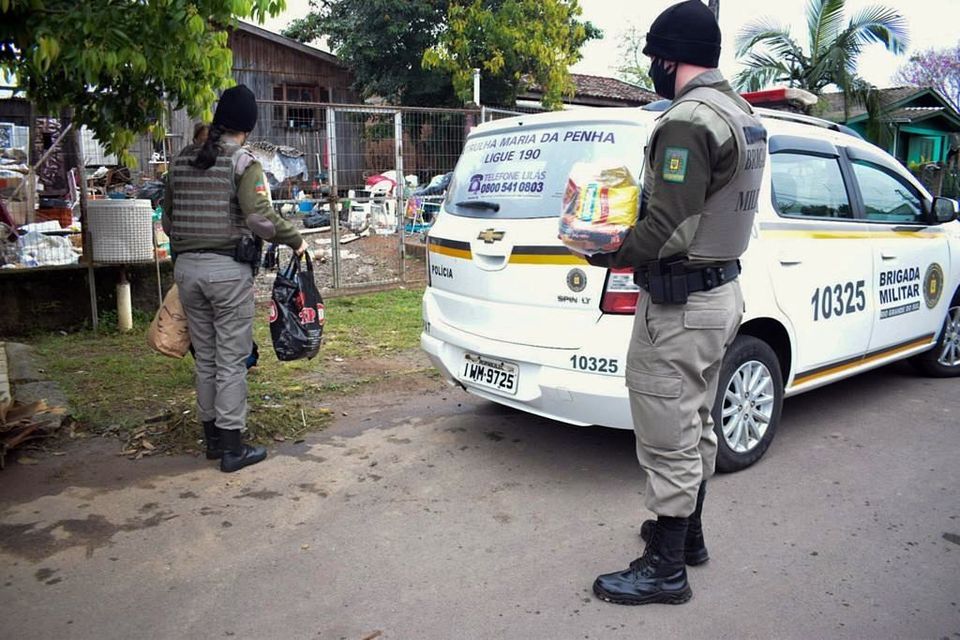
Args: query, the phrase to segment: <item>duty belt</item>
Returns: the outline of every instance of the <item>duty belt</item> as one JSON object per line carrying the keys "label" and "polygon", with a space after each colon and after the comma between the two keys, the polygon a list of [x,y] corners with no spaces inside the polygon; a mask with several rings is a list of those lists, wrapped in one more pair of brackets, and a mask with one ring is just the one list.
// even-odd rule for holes
{"label": "duty belt", "polygon": [[677,261],[669,262],[657,261],[641,267],[634,272],[634,282],[650,294],[652,303],[682,304],[686,303],[688,294],[713,289],[736,279],[741,272],[739,260],[734,260],[725,263],[702,267],[692,267],[685,261]]}
{"label": "duty belt", "polygon": [[195,253],[215,254],[233,258],[235,257],[235,250],[229,249],[193,249],[179,252],[180,254]]}

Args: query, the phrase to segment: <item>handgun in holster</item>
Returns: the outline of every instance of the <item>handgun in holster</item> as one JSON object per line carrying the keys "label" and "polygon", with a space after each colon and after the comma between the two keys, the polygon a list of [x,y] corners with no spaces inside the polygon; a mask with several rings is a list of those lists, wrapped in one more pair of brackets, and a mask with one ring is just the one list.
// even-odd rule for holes
{"label": "handgun in holster", "polygon": [[649,273],[648,290],[653,304],[683,304],[687,302],[688,296],[686,262],[685,257],[677,257],[663,260],[653,261],[647,267]]}
{"label": "handgun in holster", "polygon": [[254,276],[258,273],[261,259],[262,241],[258,236],[252,235],[245,235],[238,240],[235,247],[234,259],[238,262],[250,265]]}

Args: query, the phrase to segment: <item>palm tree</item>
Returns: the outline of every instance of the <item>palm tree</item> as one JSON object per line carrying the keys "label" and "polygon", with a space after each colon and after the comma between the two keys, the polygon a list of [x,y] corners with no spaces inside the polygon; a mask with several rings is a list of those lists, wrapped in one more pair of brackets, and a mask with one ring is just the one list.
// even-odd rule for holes
{"label": "palm tree", "polygon": [[877,5],[866,7],[844,24],[846,0],[809,0],[807,7],[808,44],[807,51],[793,38],[789,30],[768,18],[762,18],[744,27],[737,38],[737,54],[746,68],[735,77],[735,82],[741,90],[754,91],[773,83],[784,83],[791,87],[798,87],[819,95],[827,85],[836,84],[849,97],[861,85],[856,74],[858,58],[864,47],[872,43],[882,43],[888,51],[898,54],[904,53],[908,44],[907,22],[896,9]]}

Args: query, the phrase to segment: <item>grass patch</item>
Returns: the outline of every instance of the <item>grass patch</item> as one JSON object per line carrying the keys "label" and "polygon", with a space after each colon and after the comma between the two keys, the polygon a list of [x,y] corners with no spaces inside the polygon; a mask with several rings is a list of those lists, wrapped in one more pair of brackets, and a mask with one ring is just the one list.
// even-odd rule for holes
{"label": "grass patch", "polygon": [[372,354],[383,355],[394,353],[417,346],[422,327],[421,302],[424,288],[418,287],[413,289],[397,289],[357,296],[347,296],[331,299],[325,304],[328,319],[324,332],[324,352],[335,357],[354,357]]}
{"label": "grass patch", "polygon": [[[115,434],[126,442],[131,456],[195,449],[198,433],[193,386],[193,360],[189,355],[181,361],[161,356],[147,347],[145,339],[149,318],[137,317],[133,332],[117,333],[115,317],[106,317],[99,333],[51,334],[36,337],[33,342],[51,379],[57,382],[68,396],[77,419],[90,433]],[[333,395],[349,394],[378,379],[367,371],[353,378],[332,383],[323,382],[324,366],[335,361],[389,356],[417,347],[421,331],[421,286],[353,296],[336,297],[326,301],[326,322],[321,352],[315,359],[281,363],[274,356],[265,312],[257,315],[253,335],[260,348],[259,366],[248,375],[249,395],[248,429],[253,439],[261,441],[293,439],[305,431],[323,428],[331,418],[330,410],[318,405]]]}

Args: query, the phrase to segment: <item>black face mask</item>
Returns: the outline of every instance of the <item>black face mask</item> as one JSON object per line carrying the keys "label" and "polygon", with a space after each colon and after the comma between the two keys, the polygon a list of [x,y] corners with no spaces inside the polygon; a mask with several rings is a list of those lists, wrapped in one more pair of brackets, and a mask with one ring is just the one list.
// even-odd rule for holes
{"label": "black face mask", "polygon": [[671,100],[675,97],[675,92],[677,65],[674,64],[673,69],[669,71],[666,68],[666,62],[662,59],[658,58],[652,62],[649,73],[654,85],[655,92],[659,95],[666,99]]}

